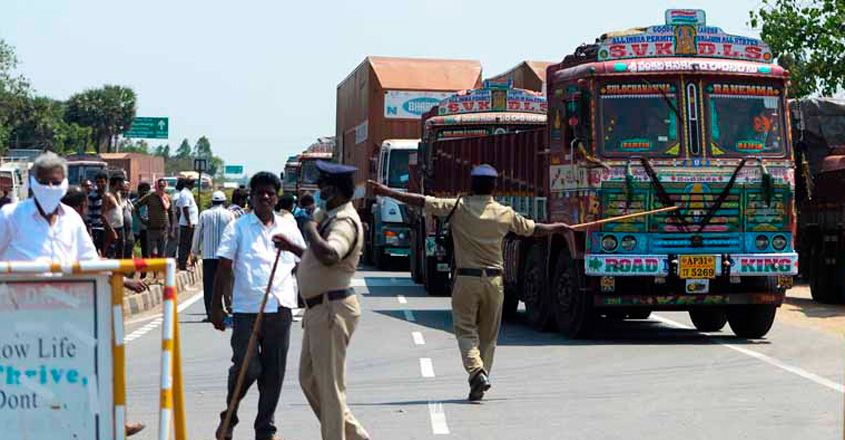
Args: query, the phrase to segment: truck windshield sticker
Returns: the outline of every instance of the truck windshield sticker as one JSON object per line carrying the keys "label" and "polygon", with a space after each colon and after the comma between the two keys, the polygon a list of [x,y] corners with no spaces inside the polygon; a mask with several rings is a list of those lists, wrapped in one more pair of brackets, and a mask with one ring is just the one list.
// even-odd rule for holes
{"label": "truck windshield sticker", "polygon": [[673,108],[677,108],[676,87],[670,84],[608,84],[601,87],[601,126],[603,154],[646,153],[657,155],[670,155],[677,156],[679,152],[678,118]]}
{"label": "truck windshield sticker", "polygon": [[485,88],[471,90],[460,94],[456,94],[442,100],[438,107],[438,116],[472,113],[499,112],[516,112],[545,114],[547,110],[546,98],[540,94],[531,91],[520,89]]}
{"label": "truck windshield sticker", "polygon": [[779,97],[781,92],[778,88],[770,86],[738,84],[710,84],[705,87],[705,96],[707,101],[710,154],[714,156],[722,156],[732,154],[778,154],[783,152],[784,146],[781,105]]}

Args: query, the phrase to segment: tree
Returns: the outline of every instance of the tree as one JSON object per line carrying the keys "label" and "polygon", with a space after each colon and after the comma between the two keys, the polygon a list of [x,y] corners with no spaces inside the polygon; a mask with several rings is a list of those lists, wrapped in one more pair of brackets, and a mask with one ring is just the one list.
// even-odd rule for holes
{"label": "tree", "polygon": [[15,73],[18,61],[13,47],[7,44],[4,40],[0,39],[0,146],[4,151],[16,121],[14,119],[16,112],[20,112],[21,107],[29,100],[31,92],[28,80],[22,76]]}
{"label": "tree", "polygon": [[176,151],[175,157],[179,159],[184,159],[192,157],[192,149],[187,139],[183,139],[180,145]]}
{"label": "tree", "polygon": [[118,152],[150,154],[149,147],[148,143],[143,139],[135,141],[128,139],[123,138],[118,141],[117,150]]}
{"label": "tree", "polygon": [[130,126],[136,115],[136,96],[133,90],[129,88],[115,85],[107,85],[98,89],[90,89],[74,95],[68,100],[65,120],[70,123],[74,123],[91,128],[95,150],[99,153],[104,148],[109,152],[113,151],[113,142],[114,136],[125,132]]}
{"label": "tree", "polygon": [[162,157],[167,161],[170,157],[170,149],[169,145],[160,145],[155,148],[153,155],[157,156]]}
{"label": "tree", "polygon": [[841,0],[763,0],[759,9],[750,13],[749,25],[756,29],[760,29],[762,39],[769,44],[780,65],[790,71],[792,86],[792,96],[801,97],[816,93],[831,95],[845,86],[845,37],[845,3]]}
{"label": "tree", "polygon": [[204,158],[209,159],[212,157],[212,153],[211,149],[210,142],[207,137],[201,136],[197,141],[194,151],[194,156],[198,158]]}

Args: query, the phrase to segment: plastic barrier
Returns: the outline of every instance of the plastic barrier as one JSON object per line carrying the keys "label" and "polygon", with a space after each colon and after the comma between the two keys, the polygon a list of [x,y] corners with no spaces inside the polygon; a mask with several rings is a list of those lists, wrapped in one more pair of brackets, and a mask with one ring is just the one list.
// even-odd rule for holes
{"label": "plastic barrier", "polygon": [[[84,261],[68,265],[36,262],[0,262],[0,321],[4,330],[0,332],[0,424],[9,438],[54,438],[59,432],[62,438],[98,439],[125,439],[126,401],[125,356],[123,318],[123,274],[137,272],[165,272],[163,309],[160,399],[159,440],[171,439],[171,426],[176,440],[186,440],[186,427],[179,330],[176,302],[176,265],[174,259],[136,259]],[[98,343],[109,333],[110,344]],[[113,411],[103,411],[110,406]]]}

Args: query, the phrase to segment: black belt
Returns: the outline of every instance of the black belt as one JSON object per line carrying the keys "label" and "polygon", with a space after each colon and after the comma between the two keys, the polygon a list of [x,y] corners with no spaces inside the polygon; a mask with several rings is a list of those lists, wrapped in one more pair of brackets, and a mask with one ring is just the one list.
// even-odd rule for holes
{"label": "black belt", "polygon": [[462,276],[467,276],[480,277],[484,276],[491,277],[501,276],[503,272],[501,269],[493,268],[487,268],[483,269],[475,268],[458,268],[457,271],[457,275]]}
{"label": "black belt", "polygon": [[323,303],[325,298],[329,301],[339,300],[344,299],[355,294],[353,289],[344,289],[340,290],[329,291],[319,295],[315,297],[305,299],[305,303],[307,308],[311,308],[315,306]]}

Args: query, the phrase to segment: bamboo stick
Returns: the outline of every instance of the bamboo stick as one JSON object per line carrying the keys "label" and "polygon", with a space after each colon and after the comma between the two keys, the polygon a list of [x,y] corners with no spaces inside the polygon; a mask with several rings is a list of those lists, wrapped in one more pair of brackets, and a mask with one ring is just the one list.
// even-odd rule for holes
{"label": "bamboo stick", "polygon": [[664,212],[668,212],[678,210],[679,206],[671,206],[658,209],[633,213],[589,222],[569,226],[573,229],[583,229],[606,223],[619,221],[644,216],[651,215]]}

